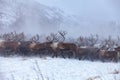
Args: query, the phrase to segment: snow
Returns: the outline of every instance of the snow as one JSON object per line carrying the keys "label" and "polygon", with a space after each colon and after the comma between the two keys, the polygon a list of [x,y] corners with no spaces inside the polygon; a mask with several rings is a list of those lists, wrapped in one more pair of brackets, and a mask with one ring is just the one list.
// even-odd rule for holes
{"label": "snow", "polygon": [[[92,34],[96,34],[108,37],[110,34],[113,38],[120,34],[119,33],[120,25],[119,20],[120,22],[119,17],[115,14],[114,10],[111,9],[111,6],[107,8],[105,5],[101,7],[103,0],[100,4],[100,7],[99,12],[96,11],[97,7],[90,7],[85,5],[79,8],[85,11],[81,11],[80,9],[80,13],[85,15],[69,15],[64,12],[68,12],[69,11],[64,11],[65,8],[63,4],[57,7],[55,5],[62,4],[57,0],[57,4],[53,1],[49,0],[52,4],[44,4],[43,0],[27,0],[29,1],[21,0],[0,0],[0,27],[1,31],[0,33],[12,31],[20,32],[24,32],[28,35],[37,34],[46,34],[51,32],[55,32],[58,30],[63,30],[67,31],[69,36],[75,37],[79,37],[80,35],[85,36]],[[120,63],[116,63],[110,62],[103,63],[98,61],[93,62],[89,61],[81,61],[74,59],[51,58],[49,57],[43,58],[35,57],[0,57],[0,80],[120,80],[120,68]],[[98,2],[91,1],[87,2],[85,1],[84,5],[85,4],[89,4],[89,2],[94,6],[100,3]],[[94,15],[93,16],[94,12],[90,13],[94,9],[96,14],[98,15]],[[98,13],[100,12],[101,13],[105,13],[105,15],[103,16]],[[71,6],[65,5],[66,6],[70,9],[72,10]],[[79,10],[77,5],[81,3],[76,3],[78,4],[74,4],[77,6],[77,10]],[[117,71],[119,72],[118,74],[113,74]],[[101,46],[98,44],[99,45],[94,45],[97,47]],[[107,15],[108,18],[103,17]],[[52,7],[49,5],[54,4]],[[64,7],[64,9],[63,9],[59,7]],[[40,79],[43,77],[45,79]],[[0,40],[1,43],[3,41],[1,40]],[[96,18],[100,18],[100,20],[98,19]],[[75,13],[77,12],[72,11]],[[73,4],[72,1],[71,4]],[[99,15],[101,16],[96,16]]]}
{"label": "snow", "polygon": [[[4,79],[4,80],[120,80],[120,73],[116,74],[113,72],[118,71],[120,71],[120,63],[107,62],[103,63],[98,61],[93,62],[89,61],[80,61],[75,59],[71,59],[55,58],[45,57],[41,58],[37,57],[0,57],[0,72]],[[43,76],[43,79],[42,78]]]}

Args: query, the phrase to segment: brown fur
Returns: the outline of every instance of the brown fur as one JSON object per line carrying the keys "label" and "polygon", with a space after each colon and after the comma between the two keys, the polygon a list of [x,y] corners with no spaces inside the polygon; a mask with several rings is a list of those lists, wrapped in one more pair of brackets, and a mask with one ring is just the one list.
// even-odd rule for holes
{"label": "brown fur", "polygon": [[30,55],[30,48],[29,47],[32,42],[30,41],[22,41],[21,44],[20,43],[18,50],[19,48],[19,54],[25,56],[26,55]]}
{"label": "brown fur", "polygon": [[80,48],[79,46],[78,51],[76,55],[76,58],[79,58],[79,60],[82,59],[89,59],[93,61],[94,60],[98,59],[98,53],[99,49],[97,48]]}
{"label": "brown fur", "polygon": [[20,42],[10,41],[5,41],[4,44],[4,51],[8,53],[12,52],[16,52],[17,53],[18,52],[18,48],[21,43]]}
{"label": "brown fur", "polygon": [[120,52],[120,46],[116,48],[115,49],[115,50]]}
{"label": "brown fur", "polygon": [[29,47],[31,52],[37,54],[41,55],[45,55],[47,53],[48,56],[50,52],[52,54],[53,54],[53,50],[54,51],[51,46],[52,42],[48,42],[40,43],[36,42],[38,43],[32,42],[34,43],[31,43]]}
{"label": "brown fur", "polygon": [[112,51],[100,50],[99,55],[100,58],[103,62],[105,59],[109,59],[116,62],[118,61],[118,52],[116,51]]}
{"label": "brown fur", "polygon": [[63,55],[66,53],[63,53],[65,51],[68,50],[66,51],[70,51],[69,53],[71,52],[73,54],[72,55],[70,54],[67,55],[70,57],[72,56],[75,57],[75,55],[77,52],[77,46],[73,43],[66,43],[60,42],[58,45],[58,49],[61,51],[63,51],[62,53],[64,54]]}
{"label": "brown fur", "polygon": [[3,50],[4,48],[4,42],[6,41],[0,40],[0,52],[1,52],[5,51]]}
{"label": "brown fur", "polygon": [[46,47],[45,43],[31,43],[30,45],[30,49],[33,51],[37,51],[41,50],[46,49]]}
{"label": "brown fur", "polygon": [[62,42],[58,44],[58,48],[60,49],[64,49],[71,50],[75,52],[77,51],[77,46],[73,43],[62,43]]}
{"label": "brown fur", "polygon": [[118,58],[120,61],[120,47],[119,45],[116,49],[115,47],[115,51],[119,52],[118,53]]}

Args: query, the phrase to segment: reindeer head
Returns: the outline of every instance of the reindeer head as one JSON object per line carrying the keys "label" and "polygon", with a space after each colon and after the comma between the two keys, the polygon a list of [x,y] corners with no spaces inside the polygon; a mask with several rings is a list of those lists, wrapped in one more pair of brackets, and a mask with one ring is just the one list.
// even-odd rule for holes
{"label": "reindeer head", "polygon": [[59,41],[58,37],[56,33],[51,33],[50,35],[46,37],[46,42],[58,42]]}
{"label": "reindeer head", "polygon": [[38,43],[33,42],[29,44],[31,45],[28,47],[32,48],[36,46],[35,45]]}
{"label": "reindeer head", "polygon": [[34,36],[29,40],[33,42],[38,42],[40,38],[40,36],[38,34]]}

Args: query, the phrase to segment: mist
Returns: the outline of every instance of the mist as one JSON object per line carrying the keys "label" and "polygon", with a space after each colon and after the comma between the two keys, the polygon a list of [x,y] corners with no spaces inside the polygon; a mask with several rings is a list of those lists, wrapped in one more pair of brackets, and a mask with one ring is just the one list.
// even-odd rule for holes
{"label": "mist", "polygon": [[42,0],[30,0],[26,1],[22,0],[21,1],[17,0],[1,0],[0,3],[0,24],[1,32],[9,32],[11,31],[24,32],[27,34],[48,34],[52,32],[56,32],[60,30],[64,30],[68,32],[68,36],[73,37],[78,37],[82,35],[83,36],[88,36],[92,34],[96,35],[97,34],[101,36],[102,37],[106,37],[110,36],[115,37],[119,36],[120,32],[119,33],[120,27],[120,11],[119,7],[120,1],[118,0],[102,0],[98,1],[94,0],[79,0],[74,1],[70,0],[46,0],[48,1]]}
{"label": "mist", "polygon": [[36,2],[36,1],[31,0],[27,1],[11,0],[5,0],[7,1],[2,1],[2,7],[1,5],[0,9],[2,9],[0,13],[1,13],[1,17],[0,19],[1,23],[0,26],[2,30],[2,32],[7,32],[11,31],[24,32],[27,34],[43,34],[43,33],[47,34],[58,30],[58,26],[59,28],[61,21],[62,23],[62,13],[59,9],[55,8],[51,8],[49,7]]}
{"label": "mist", "polygon": [[69,31],[69,35],[73,35],[74,33],[74,37],[76,37],[80,35],[86,36],[90,36],[92,34],[97,34],[101,36],[102,37],[106,37],[110,36],[114,37],[119,36],[120,32],[119,33],[120,27],[120,8],[119,10],[120,1],[118,0],[87,0],[82,0],[76,1],[68,0],[62,1],[64,0],[55,0],[51,2],[51,0],[47,0],[47,1],[40,0],[42,3],[50,6],[54,6],[58,7],[64,11],[66,15],[71,15],[67,17],[65,21],[65,25],[60,28]]}

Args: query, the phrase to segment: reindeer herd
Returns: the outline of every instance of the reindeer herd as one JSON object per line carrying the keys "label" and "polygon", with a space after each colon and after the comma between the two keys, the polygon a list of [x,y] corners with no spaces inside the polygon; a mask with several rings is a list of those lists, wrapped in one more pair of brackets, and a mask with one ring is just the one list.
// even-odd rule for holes
{"label": "reindeer herd", "polygon": [[[119,58],[120,60],[120,48],[119,46],[115,48],[113,49],[115,50],[107,50],[102,47],[104,46],[97,48],[99,47],[85,47],[79,46],[74,43],[70,42],[56,41],[55,42],[55,37],[52,39],[49,38],[51,37],[46,37],[47,41],[43,42],[40,42],[36,40],[27,40],[29,41],[23,40],[0,40],[0,55],[3,56],[17,55],[26,56],[41,56],[39,57],[46,56],[51,56],[52,58],[56,57],[69,58],[74,58],[80,60],[85,60],[85,59],[93,61],[96,60],[101,60],[102,62],[107,61],[112,61],[116,62],[120,61]],[[63,35],[63,33],[59,33],[62,35]]]}

